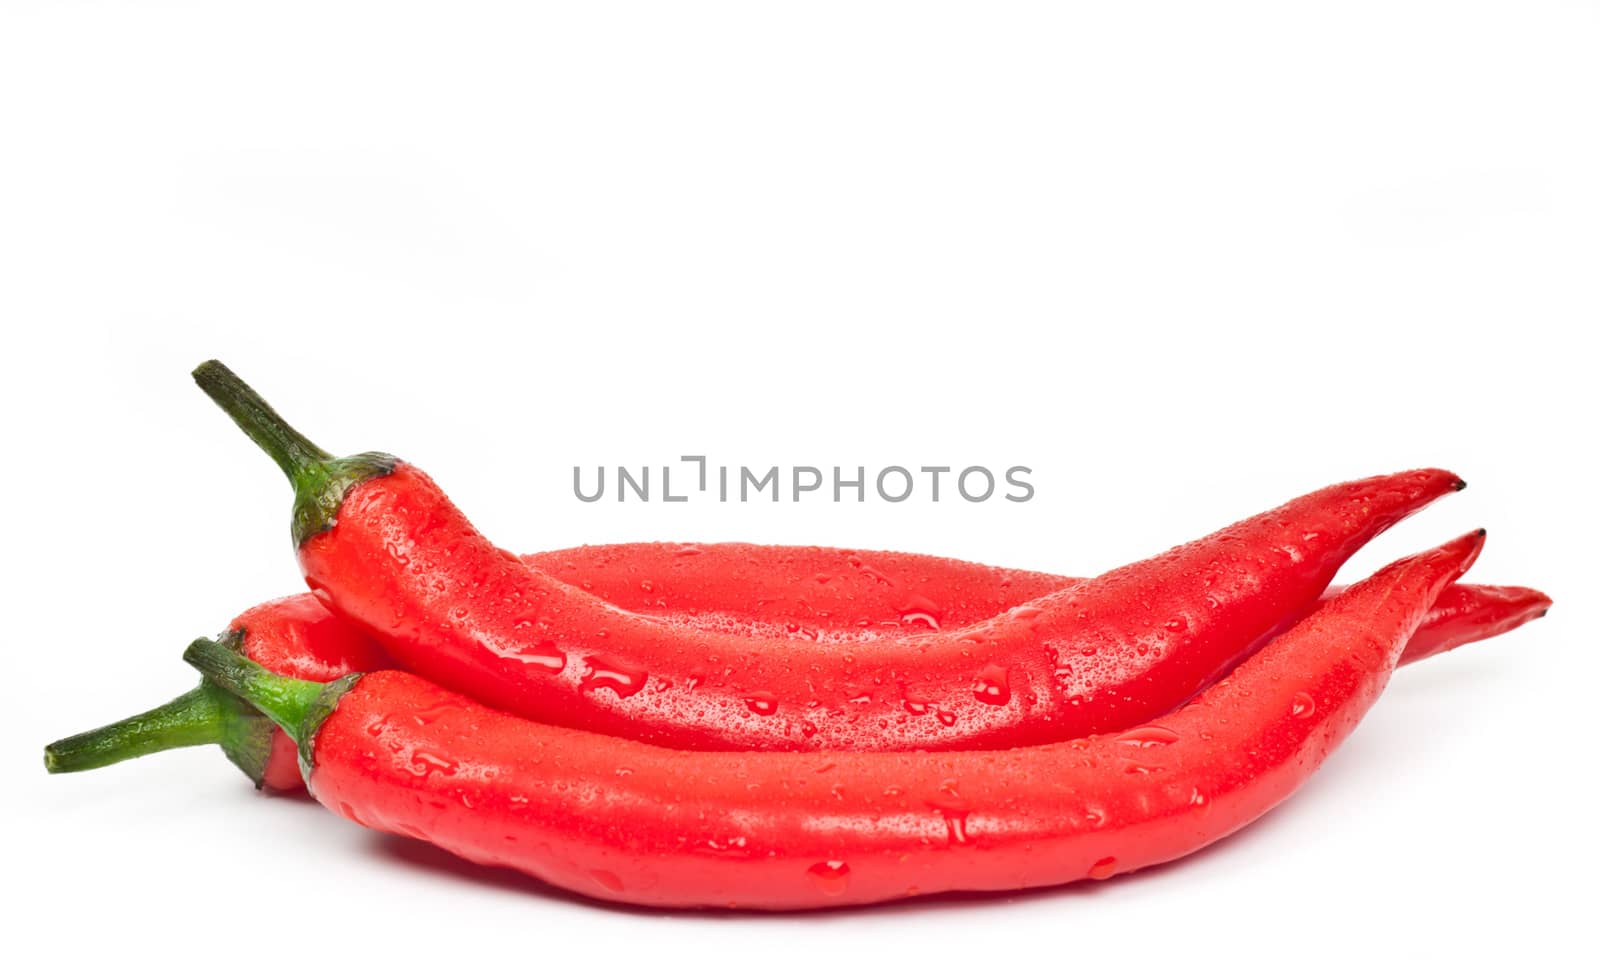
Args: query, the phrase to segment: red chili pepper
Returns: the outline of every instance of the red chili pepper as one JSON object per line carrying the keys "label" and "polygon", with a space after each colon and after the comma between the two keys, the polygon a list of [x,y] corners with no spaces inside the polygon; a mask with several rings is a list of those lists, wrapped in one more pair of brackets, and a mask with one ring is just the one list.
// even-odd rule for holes
{"label": "red chili pepper", "polygon": [[[713,544],[637,543],[573,548],[523,556],[525,562],[633,612],[704,620],[709,612],[722,625],[759,635],[796,634],[838,641],[866,641],[880,633],[927,629],[918,619],[877,620],[886,599],[898,594],[889,576],[919,585],[922,608],[948,609],[959,626],[963,617],[988,618],[989,590],[1002,595],[1020,582],[1024,591],[1010,594],[1024,602],[1080,580],[922,555],[823,548]],[[265,717],[207,682],[158,708],[48,745],[44,755],[50,772],[84,771],[172,748],[216,744],[261,788],[292,791],[302,785],[292,742]],[[336,618],[308,593],[263,603],[236,617],[223,635],[247,656],[272,671],[300,679],[327,681],[351,672],[383,668],[389,660],[365,633]],[[1479,586],[1457,583],[1446,588],[1406,646],[1401,665],[1500,634],[1544,614],[1551,602],[1543,593],[1520,587]],[[804,598],[806,588],[834,583],[836,570],[869,569],[866,583],[835,595],[825,604],[832,616],[819,616],[815,597]],[[743,570],[738,581],[750,591],[732,594],[709,572],[733,565],[735,556]],[[858,628],[837,629],[838,621],[855,622]]]}
{"label": "red chili pepper", "polygon": [[1526,587],[1455,584],[1442,592],[1420,628],[1405,648],[1399,664],[1405,665],[1507,632],[1546,614],[1552,602],[1546,594]]}
{"label": "red chili pepper", "polygon": [[[999,567],[922,554],[826,547],[798,547],[727,543],[670,543],[653,542],[581,546],[524,555],[526,564],[627,611],[669,617],[689,625],[720,626],[734,631],[844,643],[867,642],[883,634],[963,629],[1082,582],[1086,578]],[[1447,586],[1404,651],[1401,665],[1507,632],[1546,613],[1552,602],[1548,595],[1528,587],[1458,584]],[[1344,589],[1333,585],[1318,602],[1324,602]]]}
{"label": "red chili pepper", "polygon": [[368,630],[405,666],[484,702],[533,718],[688,748],[850,749],[937,749],[1010,746],[1048,741],[1149,718],[1188,698],[1279,628],[1304,614],[1353,550],[1406,514],[1465,484],[1448,471],[1420,470],[1333,486],[1159,556],[1118,570],[964,630],[853,646],[766,639],[709,631],[630,614],[527,566],[483,537],[423,473],[382,453],[335,459],[287,425],[259,396],[218,362],[196,369],[196,382],[282,467],[296,491],[293,533],[307,582],[325,603]]}
{"label": "red chili pepper", "polygon": [[212,680],[262,708],[298,740],[311,791],[323,805],[362,825],[431,842],[477,863],[512,867],[584,895],[652,906],[799,909],[871,902],[942,891],[1019,889],[1115,875],[1183,856],[1246,825],[1292,793],[1357,723],[1381,692],[1404,644],[1446,583],[1468,568],[1482,547],[1482,531],[1387,567],[1310,615],[1191,703],[1151,724],[1089,739],[990,752],[801,754],[685,752],[542,724],[504,714],[410,674],[383,671],[320,684],[279,677],[215,644],[197,640],[184,656]]}

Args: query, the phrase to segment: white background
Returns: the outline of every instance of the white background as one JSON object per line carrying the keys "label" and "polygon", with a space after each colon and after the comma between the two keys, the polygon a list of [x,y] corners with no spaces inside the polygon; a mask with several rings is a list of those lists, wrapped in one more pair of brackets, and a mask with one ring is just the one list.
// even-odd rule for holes
{"label": "white background", "polygon": [[[1592,324],[1600,317],[1600,17],[1593,3],[877,3],[12,3],[0,15],[0,303],[4,318],[7,689],[2,737],[11,931],[97,951],[226,943],[231,954],[684,955],[984,955],[1041,942],[1063,954],[1308,955],[1409,947],[1446,955],[1573,951],[1592,914],[1596,530]],[[1174,867],[1050,892],[782,918],[657,915],[595,907],[356,828],[309,803],[258,797],[214,750],[189,750],[82,776],[46,777],[40,745],[188,688],[180,648],[259,599],[297,589],[282,478],[189,383],[191,366],[221,356],[326,447],[392,450],[429,470],[494,539],[521,550],[630,539],[727,539],[905,549],[1074,573],[1116,566],[1333,480],[1421,465],[1453,467],[1472,487],[1374,543],[1351,573],[1483,524],[1491,540],[1472,580],[1534,584],[1556,595],[1553,615],[1519,633],[1406,670],[1344,749],[1291,801],[1241,835]],[[1029,504],[579,504],[569,491],[573,464],[658,464],[699,452],[732,464],[1032,466],[1038,494]]]}

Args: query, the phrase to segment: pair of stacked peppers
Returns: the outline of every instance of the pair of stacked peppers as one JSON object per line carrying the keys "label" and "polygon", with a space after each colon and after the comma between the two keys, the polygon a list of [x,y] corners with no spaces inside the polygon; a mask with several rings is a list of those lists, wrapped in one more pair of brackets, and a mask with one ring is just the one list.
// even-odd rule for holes
{"label": "pair of stacked peppers", "polygon": [[651,906],[790,910],[867,903],[951,890],[1011,890],[1112,876],[1183,856],[1248,824],[1296,790],[1372,705],[1395,667],[1504,632],[1546,612],[1551,600],[1533,589],[1458,584],[1485,542],[1482,529],[1398,562],[1347,588],[1329,588],[1340,565],[1382,530],[1465,483],[1446,470],[1415,470],[1330,486],[1148,559],[1085,580],[902,553],[739,544],[638,544],[574,548],[519,557],[483,537],[426,474],[384,453],[334,458],[292,428],[238,377],[215,360],[194,371],[199,386],[279,465],[294,487],[292,534],[309,592],[258,605],[183,655],[204,677],[197,688],[151,711],[47,746],[51,772],[84,770],[173,747],[216,743],[260,788],[308,789],[326,808],[361,825],[430,842],[477,863],[510,867],[586,896]]}

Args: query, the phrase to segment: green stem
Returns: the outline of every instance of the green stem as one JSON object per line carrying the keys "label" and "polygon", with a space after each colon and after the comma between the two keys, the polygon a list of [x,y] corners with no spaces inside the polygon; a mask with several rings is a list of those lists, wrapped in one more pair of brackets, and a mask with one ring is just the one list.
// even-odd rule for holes
{"label": "green stem", "polygon": [[273,459],[298,489],[306,474],[323,468],[333,457],[290,425],[252,388],[220,361],[210,360],[197,367],[192,374],[199,387],[263,450]]}
{"label": "green stem", "polygon": [[288,424],[261,396],[218,360],[209,360],[192,371],[196,382],[283,471],[295,490],[295,501],[291,528],[297,548],[313,536],[332,527],[347,493],[362,482],[392,473],[398,461],[384,453],[367,453],[336,459]]}
{"label": "green stem", "polygon": [[199,686],[163,705],[97,729],[59,740],[45,747],[45,766],[50,773],[80,772],[175,748],[217,743],[230,761],[249,777],[258,788],[262,788],[271,754],[274,723],[234,696],[207,680]]}
{"label": "green stem", "polygon": [[182,695],[161,706],[95,729],[59,740],[45,747],[45,766],[50,773],[78,772],[98,768],[169,749],[221,743],[230,719],[225,706],[218,698],[224,695],[214,687],[202,686]]}
{"label": "green stem", "polygon": [[218,686],[248,703],[273,721],[297,742],[310,710],[327,684],[291,678],[273,673],[246,657],[210,640],[198,639],[185,650],[184,659]]}
{"label": "green stem", "polygon": [[340,698],[360,680],[362,673],[353,673],[327,684],[297,679],[273,673],[223,644],[201,639],[195,641],[185,650],[184,659],[210,681],[254,707],[278,725],[298,745],[303,778],[310,782],[314,739],[321,725],[333,712]]}

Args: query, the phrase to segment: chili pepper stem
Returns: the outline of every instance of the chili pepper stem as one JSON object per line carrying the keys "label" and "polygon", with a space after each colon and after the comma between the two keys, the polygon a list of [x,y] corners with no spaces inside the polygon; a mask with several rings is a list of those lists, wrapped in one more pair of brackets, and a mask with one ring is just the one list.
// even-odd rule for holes
{"label": "chili pepper stem", "polygon": [[276,462],[290,480],[298,485],[297,477],[301,474],[322,469],[333,457],[290,425],[252,388],[220,361],[210,360],[197,367],[192,374],[197,384],[252,440]]}
{"label": "chili pepper stem", "polygon": [[225,707],[218,699],[225,694],[214,687],[205,686],[194,689],[160,706],[86,732],[61,739],[46,746],[44,752],[45,765],[50,774],[84,771],[175,748],[220,743],[224,737],[228,721]]}
{"label": "chili pepper stem", "polygon": [[245,657],[210,640],[200,639],[190,644],[184,654],[184,660],[223,689],[242,699],[268,717],[298,742],[298,734],[312,705],[326,684],[291,678],[274,674]]}
{"label": "chili pepper stem", "polygon": [[296,430],[253,389],[220,361],[210,359],[196,368],[192,374],[198,386],[280,467],[295,489],[295,503],[292,529],[297,547],[318,532],[331,527],[346,493],[360,482],[392,472],[397,460],[385,453],[367,453],[337,459]]}
{"label": "chili pepper stem", "polygon": [[206,680],[197,687],[165,704],[93,730],[62,739],[45,746],[45,765],[50,774],[85,771],[172,749],[215,744],[259,789],[263,786],[271,750],[274,724],[241,700]]}
{"label": "chili pepper stem", "polygon": [[362,674],[353,673],[327,684],[288,677],[272,672],[223,644],[199,638],[185,650],[184,659],[207,679],[250,705],[278,725],[298,746],[302,770],[308,782],[314,736],[321,724],[333,710],[339,698],[359,680]]}

